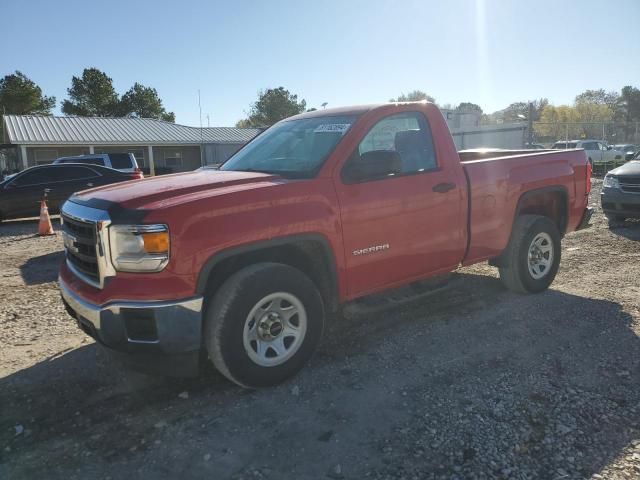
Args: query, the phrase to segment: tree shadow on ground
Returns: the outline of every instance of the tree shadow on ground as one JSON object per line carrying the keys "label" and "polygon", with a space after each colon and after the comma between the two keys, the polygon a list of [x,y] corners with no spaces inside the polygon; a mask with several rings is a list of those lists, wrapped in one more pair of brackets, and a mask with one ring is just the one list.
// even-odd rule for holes
{"label": "tree shadow on ground", "polygon": [[[228,478],[249,464],[269,468],[277,478],[321,478],[335,463],[350,464],[353,478],[395,476],[468,475],[481,472],[490,477],[505,475],[500,469],[514,473],[525,467],[539,478],[556,478],[560,468],[571,477],[586,477],[601,471],[640,435],[639,339],[631,327],[634,319],[615,302],[582,297],[553,290],[530,296],[506,293],[495,278],[463,273],[450,289],[397,306],[333,321],[318,355],[294,380],[307,395],[299,403],[288,384],[255,392],[242,391],[212,372],[193,380],[171,380],[125,373],[92,343],[0,379],[0,445],[12,448],[1,461],[11,478],[43,476],[119,477],[129,470],[153,478]],[[293,472],[281,470],[281,459],[268,446],[284,441],[302,452],[315,452]],[[212,451],[233,450],[234,460],[202,462],[202,444]],[[505,464],[494,467],[487,462],[495,457],[482,449],[498,444]],[[341,444],[319,441],[315,432],[339,431]],[[14,437],[13,425],[20,421],[31,434]],[[141,446],[141,439],[148,445],[161,439],[167,450]],[[473,452],[453,461],[447,451]],[[366,468],[348,455],[369,459]],[[393,446],[392,453],[379,453],[386,443]],[[576,452],[569,463],[560,452]],[[431,430],[437,431],[439,443],[430,440]],[[182,390],[189,390],[188,398],[178,397]],[[277,427],[284,420],[290,428]]]}
{"label": "tree shadow on ground", "polygon": [[34,285],[52,282],[56,281],[59,273],[60,265],[64,258],[64,251],[58,251],[34,257],[31,257],[24,263],[20,267],[21,276],[26,285]]}

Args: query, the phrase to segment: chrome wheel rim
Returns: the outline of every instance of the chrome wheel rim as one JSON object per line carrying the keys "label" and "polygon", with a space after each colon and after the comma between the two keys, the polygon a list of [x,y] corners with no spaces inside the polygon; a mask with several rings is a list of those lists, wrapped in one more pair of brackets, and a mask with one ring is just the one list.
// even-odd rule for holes
{"label": "chrome wheel rim", "polygon": [[259,366],[270,367],[281,365],[292,357],[299,349],[305,337],[307,326],[307,314],[302,302],[295,296],[286,292],[277,292],[266,296],[255,304],[247,316],[244,327],[243,336],[244,348],[251,360]]}
{"label": "chrome wheel rim", "polygon": [[537,280],[546,276],[551,269],[554,257],[553,242],[549,234],[542,232],[535,236],[530,245],[528,252],[528,267],[530,275]]}

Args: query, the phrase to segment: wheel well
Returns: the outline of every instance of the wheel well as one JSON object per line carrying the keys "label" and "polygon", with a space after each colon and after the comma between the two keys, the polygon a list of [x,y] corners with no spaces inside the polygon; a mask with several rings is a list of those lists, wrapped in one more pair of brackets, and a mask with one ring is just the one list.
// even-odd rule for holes
{"label": "wheel well", "polygon": [[338,307],[337,278],[335,263],[332,252],[326,241],[311,239],[305,239],[271,245],[264,245],[238,251],[223,252],[210,260],[201,273],[198,283],[198,290],[208,298],[233,274],[250,265],[262,262],[272,262],[285,264],[294,267],[306,274],[316,285],[328,310],[332,312],[336,311]]}
{"label": "wheel well", "polygon": [[520,216],[529,214],[546,216],[552,220],[556,225],[561,235],[565,233],[568,221],[568,202],[566,189],[559,187],[557,188],[549,188],[531,191],[524,194],[519,200],[516,214],[516,218]]}
{"label": "wheel well", "polygon": [[[562,237],[566,231],[568,220],[568,197],[566,191],[563,187],[549,187],[527,192],[521,197],[518,203],[512,225],[515,225],[517,218],[523,215],[540,215],[550,218],[556,225]],[[489,260],[489,264],[493,266],[504,266],[504,252],[498,256]]]}

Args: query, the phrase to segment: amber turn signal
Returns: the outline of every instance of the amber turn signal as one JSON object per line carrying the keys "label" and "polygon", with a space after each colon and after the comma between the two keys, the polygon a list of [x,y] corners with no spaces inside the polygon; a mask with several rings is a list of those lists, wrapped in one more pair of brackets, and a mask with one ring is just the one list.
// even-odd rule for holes
{"label": "amber turn signal", "polygon": [[144,249],[146,253],[168,253],[169,249],[169,232],[158,232],[156,233],[143,233],[142,235],[144,242]]}

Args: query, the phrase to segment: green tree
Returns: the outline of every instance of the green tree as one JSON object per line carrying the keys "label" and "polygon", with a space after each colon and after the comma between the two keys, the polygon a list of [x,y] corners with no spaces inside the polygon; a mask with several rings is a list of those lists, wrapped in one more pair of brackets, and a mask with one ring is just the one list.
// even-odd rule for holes
{"label": "green tree", "polygon": [[119,102],[118,96],[113,86],[112,79],[103,72],[95,68],[88,68],[83,71],[82,77],[72,76],[72,85],[67,91],[69,96],[69,100],[64,100],[62,104],[62,112],[69,115],[88,116],[118,116]]}
{"label": "green tree", "polygon": [[2,114],[16,114],[20,115],[29,114],[42,114],[47,115],[51,114],[51,110],[55,105],[56,99],[42,94],[42,89],[20,71],[15,71],[15,73],[7,75],[0,80],[0,143],[3,138],[3,129]]}
{"label": "green tree", "polygon": [[618,93],[613,91],[607,92],[603,89],[596,90],[587,90],[575,97],[575,105],[582,103],[604,105],[608,106],[613,111],[615,111],[618,105],[619,97]]}
{"label": "green tree", "polygon": [[640,89],[630,86],[626,86],[621,89],[621,94],[619,98],[619,106],[622,110],[623,116],[623,120],[626,122],[640,121]]}
{"label": "green tree", "polygon": [[626,141],[640,142],[640,138],[637,137],[637,122],[640,122],[640,89],[630,86],[626,86],[622,88],[618,104],[618,109],[615,114],[615,119],[624,122],[620,127],[620,132],[624,137]]}
{"label": "green tree", "polygon": [[570,139],[583,138],[600,138],[602,135],[602,123],[606,123],[611,121],[613,117],[613,112],[610,107],[605,104],[589,102],[583,100],[575,104],[575,106],[559,106],[547,105],[543,110],[541,117],[541,122],[535,126],[536,136],[548,138],[552,141],[563,138],[567,135]]}
{"label": "green tree", "polygon": [[395,99],[390,99],[389,102],[403,102],[420,101],[425,100],[435,104],[435,98],[420,90],[415,90],[405,94],[401,94]]}
{"label": "green tree", "polygon": [[458,112],[465,113],[472,113],[476,112],[482,114],[483,112],[482,108],[478,105],[470,102],[462,102],[454,109]]}
{"label": "green tree", "polygon": [[243,119],[236,122],[235,126],[238,128],[252,128],[253,126],[249,119]]}
{"label": "green tree", "polygon": [[544,138],[551,142],[554,142],[559,139],[564,139],[567,135],[569,139],[573,139],[579,136],[578,127],[575,125],[565,125],[568,123],[574,123],[578,121],[578,114],[574,107],[565,105],[558,106],[550,105],[546,105],[543,109],[540,118],[540,122],[533,127],[537,138]]}
{"label": "green tree", "polygon": [[51,109],[55,106],[56,98],[43,95],[40,87],[18,70],[13,74],[7,75],[0,80],[0,108],[4,113],[13,114],[42,114],[47,115],[51,113]]}
{"label": "green tree", "polygon": [[171,122],[175,122],[175,114],[172,112],[167,112],[162,103],[155,88],[145,86],[136,82],[120,99],[118,111],[119,115],[126,116],[135,116],[143,118],[155,118]]}
{"label": "green tree", "polygon": [[242,127],[267,127],[272,125],[285,118],[304,112],[306,109],[306,101],[303,99],[298,102],[298,96],[291,93],[282,86],[277,88],[264,90],[259,92],[258,100],[251,107],[247,119],[239,121],[235,126]]}
{"label": "green tree", "polygon": [[[522,121],[520,116],[527,117],[529,113],[529,102],[516,102],[511,104],[505,109],[502,111],[503,115],[503,121],[507,123]],[[548,99],[544,98],[540,98],[540,99],[532,101],[533,105],[533,121],[537,121],[540,119],[542,112],[547,105],[549,105]]]}

